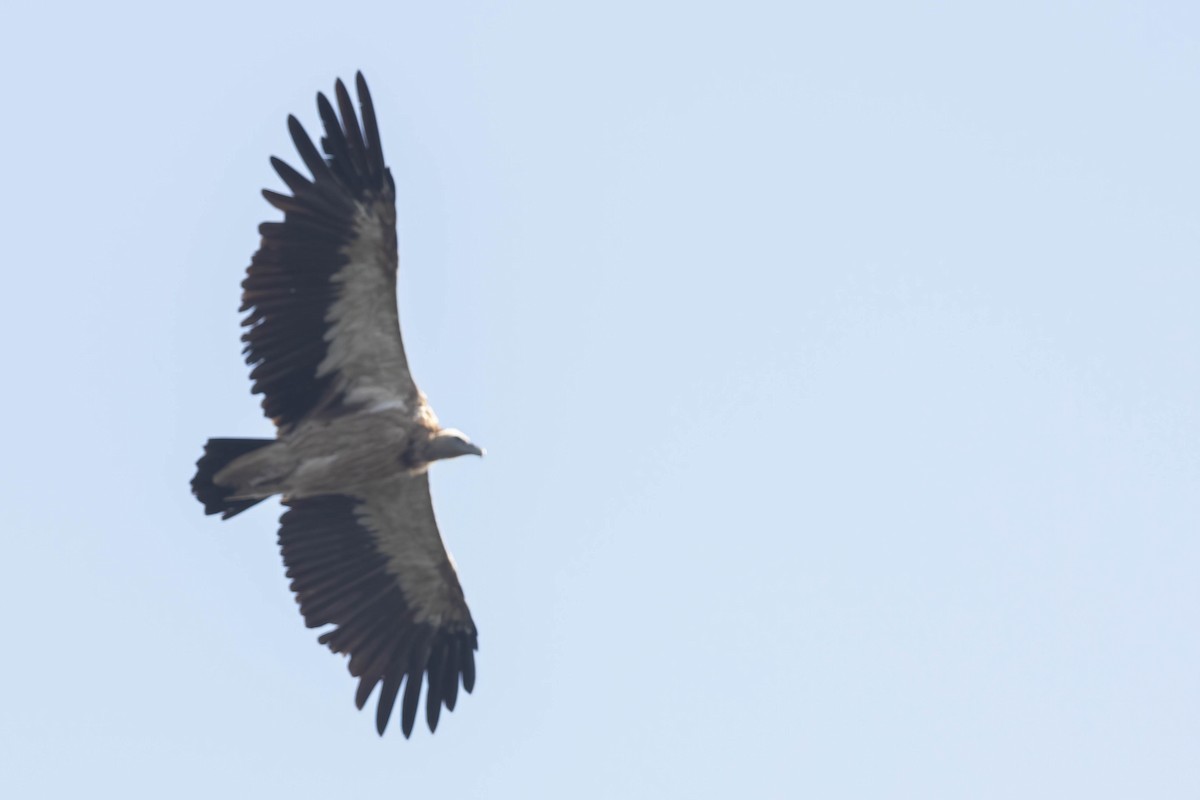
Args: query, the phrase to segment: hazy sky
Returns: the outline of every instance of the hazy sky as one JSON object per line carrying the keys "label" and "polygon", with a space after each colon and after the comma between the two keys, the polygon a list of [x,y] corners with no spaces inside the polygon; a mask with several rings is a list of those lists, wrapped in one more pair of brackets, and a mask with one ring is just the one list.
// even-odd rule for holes
{"label": "hazy sky", "polygon": [[[9,615],[0,671],[0,773],[10,797],[947,798],[1196,798],[1200,792],[1200,7],[1195,2],[621,2],[42,4],[7,9],[0,33],[6,166],[0,198],[4,287],[3,605]],[[370,80],[399,197],[402,321],[414,373],[445,424],[466,430],[490,455],[434,467],[435,505],[480,630],[477,686],[433,734],[375,736],[373,715],[354,710],[354,679],[301,622],[277,553],[275,500],[224,524],[204,516],[187,485],[205,437],[269,435],[239,356],[239,284],[263,219],[276,219],[258,189],[279,186],[267,157],[295,158],[284,124],[288,112],[316,128],[315,93],[362,68]]]}

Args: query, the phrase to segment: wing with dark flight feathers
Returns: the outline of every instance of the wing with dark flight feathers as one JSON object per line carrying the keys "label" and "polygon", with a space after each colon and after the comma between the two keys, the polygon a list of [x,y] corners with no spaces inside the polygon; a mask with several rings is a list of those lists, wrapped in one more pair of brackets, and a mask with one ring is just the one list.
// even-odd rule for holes
{"label": "wing with dark flight feathers", "polygon": [[411,734],[419,706],[423,679],[426,684],[426,718],[430,729],[435,731],[442,705],[453,711],[460,681],[467,693],[473,689],[477,634],[452,563],[441,540],[432,509],[427,475],[390,479],[354,496],[327,496],[284,501],[290,508],[282,517],[279,539],[292,587],[308,627],[336,625],[319,639],[335,652],[349,654],[349,672],[360,680],[355,701],[361,710],[376,686],[380,685],[375,724],[381,736],[403,687],[400,721],[405,738]]}
{"label": "wing with dark flight feathers", "polygon": [[253,392],[263,394],[263,411],[284,431],[315,411],[349,407],[413,408],[418,393],[409,372],[401,337],[396,300],[397,251],[393,178],[384,162],[374,108],[361,72],[356,81],[362,116],[361,127],[348,91],[340,79],[336,84],[337,111],[323,94],[318,94],[318,108],[324,128],[322,157],[295,116],[287,122],[295,146],[312,177],[307,178],[277,157],[271,162],[292,194],[264,190],[265,199],[285,214],[282,222],[265,222],[260,227],[262,240],[245,277],[242,310],[251,312],[243,321],[246,361],[252,368]]}

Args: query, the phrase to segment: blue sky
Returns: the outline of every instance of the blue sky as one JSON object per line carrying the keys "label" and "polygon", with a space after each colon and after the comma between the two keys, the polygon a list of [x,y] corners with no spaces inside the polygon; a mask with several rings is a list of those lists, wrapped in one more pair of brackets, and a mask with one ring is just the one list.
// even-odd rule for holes
{"label": "blue sky", "polygon": [[[4,228],[7,456],[0,465],[8,544],[0,596],[9,618],[0,672],[0,766],[17,797],[327,797],[340,794],[471,797],[1180,798],[1200,795],[1200,504],[1200,313],[1200,8],[1191,3],[1041,2],[993,3],[351,3],[61,4],[9,10],[0,43],[6,82]],[[276,218],[257,191],[278,185],[267,156],[294,158],[284,122],[290,112],[316,128],[315,94],[360,69],[369,77],[399,195],[402,323],[414,373],[443,420],[488,447],[488,458],[433,469],[434,502],[481,632],[477,688],[431,735],[376,737],[371,716],[353,709],[354,681],[303,625],[279,564],[274,501],[225,524],[203,516],[186,485],[205,437],[268,435],[239,356],[239,284],[262,220]]]}

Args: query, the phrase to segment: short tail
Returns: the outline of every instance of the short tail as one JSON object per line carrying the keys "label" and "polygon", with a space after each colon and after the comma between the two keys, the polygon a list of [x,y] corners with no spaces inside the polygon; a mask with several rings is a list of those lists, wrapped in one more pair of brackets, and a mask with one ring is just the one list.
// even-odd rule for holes
{"label": "short tail", "polygon": [[229,496],[236,491],[231,487],[217,485],[213,480],[214,476],[235,459],[273,443],[273,439],[209,439],[205,446],[203,455],[197,463],[197,472],[191,483],[193,493],[205,507],[205,513],[209,515],[220,513],[223,519],[227,519],[253,506],[265,498],[229,500]]}

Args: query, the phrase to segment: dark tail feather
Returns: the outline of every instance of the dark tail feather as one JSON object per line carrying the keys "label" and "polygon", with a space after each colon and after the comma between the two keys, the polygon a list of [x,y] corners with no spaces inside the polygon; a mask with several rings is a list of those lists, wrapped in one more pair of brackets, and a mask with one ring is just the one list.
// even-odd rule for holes
{"label": "dark tail feather", "polygon": [[203,504],[207,515],[221,513],[223,519],[227,519],[253,506],[265,498],[242,500],[231,500],[227,498],[235,491],[230,487],[220,486],[213,482],[214,475],[237,458],[273,443],[272,439],[209,439],[205,446],[204,453],[197,463],[197,472],[191,483],[192,492]]}

